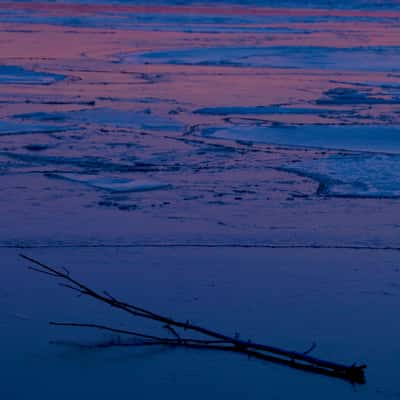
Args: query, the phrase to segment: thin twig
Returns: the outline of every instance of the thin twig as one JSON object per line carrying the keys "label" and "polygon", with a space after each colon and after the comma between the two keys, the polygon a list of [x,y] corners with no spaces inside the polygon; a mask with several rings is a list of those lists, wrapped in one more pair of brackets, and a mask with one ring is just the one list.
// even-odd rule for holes
{"label": "thin twig", "polygon": [[179,334],[174,328],[169,325],[164,325],[165,330],[166,329],[174,335],[179,342],[182,342],[182,338]]}
{"label": "thin twig", "polygon": [[75,327],[92,328],[105,331],[133,336],[151,340],[164,344],[169,344],[173,345],[178,344],[182,342],[188,343],[209,345],[210,344],[222,344],[227,343],[226,341],[216,340],[204,340],[192,338],[179,339],[179,338],[174,339],[165,337],[161,337],[152,335],[145,334],[140,332],[120,329],[98,324],[90,323],[63,322],[56,322],[52,321],[48,323],[54,326]]}

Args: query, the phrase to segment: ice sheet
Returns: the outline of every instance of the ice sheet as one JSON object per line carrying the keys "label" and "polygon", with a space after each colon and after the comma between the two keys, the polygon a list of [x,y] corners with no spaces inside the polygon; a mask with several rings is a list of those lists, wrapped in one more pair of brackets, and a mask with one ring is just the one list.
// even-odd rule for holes
{"label": "ice sheet", "polygon": [[207,128],[203,130],[203,135],[210,137],[214,137],[232,140],[240,140],[289,146],[321,148],[343,150],[375,152],[392,153],[400,154],[400,127],[387,125],[283,125],[258,126],[238,125],[228,128]]}
{"label": "ice sheet", "polygon": [[[155,64],[192,65],[204,65],[250,67],[264,67],[290,69],[310,69],[333,70],[364,71],[384,71],[393,72],[400,71],[400,47],[351,47],[345,48],[310,46],[272,46],[270,47],[207,47],[148,52],[137,55],[127,55],[123,58],[128,62]],[[359,63],[362,58],[363,62]]]}
{"label": "ice sheet", "polygon": [[312,177],[320,182],[319,194],[344,197],[395,198],[400,197],[400,156],[378,155],[336,155],[326,158],[299,162],[284,168],[285,170],[295,172],[302,175]]}
{"label": "ice sheet", "polygon": [[311,107],[307,108],[303,107],[289,107],[277,105],[273,105],[269,106],[257,106],[253,107],[247,106],[233,106],[211,107],[201,108],[193,111],[198,114],[209,115],[229,115],[233,114],[248,115],[275,114],[316,114],[314,115],[323,114],[333,114],[339,112],[332,109]]}

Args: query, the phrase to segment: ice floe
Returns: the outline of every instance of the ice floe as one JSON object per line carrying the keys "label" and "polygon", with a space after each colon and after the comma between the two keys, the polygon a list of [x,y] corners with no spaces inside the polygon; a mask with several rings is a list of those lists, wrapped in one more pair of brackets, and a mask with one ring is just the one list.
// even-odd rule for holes
{"label": "ice floe", "polygon": [[390,153],[400,154],[400,126],[376,125],[292,125],[279,124],[281,125],[260,126],[238,125],[226,128],[207,128],[203,130],[202,134],[206,136],[232,140],[241,140],[287,146],[333,149],[342,150]]}
{"label": "ice floe", "polygon": [[16,161],[23,164],[49,166],[56,166],[65,165],[71,168],[81,168],[88,172],[92,172],[104,171],[117,173],[128,172],[146,172],[159,171],[158,167],[152,164],[140,161],[132,161],[123,163],[115,162],[107,157],[90,156],[64,157],[60,155],[47,155],[32,153],[31,151],[28,153],[17,153],[5,151],[0,153],[0,155]]}
{"label": "ice floe", "polygon": [[165,189],[169,187],[169,184],[148,179],[136,179],[112,177],[108,176],[89,175],[70,173],[53,173],[48,175],[57,178],[64,179],[88,185],[89,186],[113,192],[138,192]]}
{"label": "ice floe", "polygon": [[400,71],[400,47],[362,47],[348,48],[305,46],[272,46],[270,47],[208,47],[149,52],[136,55],[127,55],[122,58],[126,61],[131,62],[153,64],[191,65],[207,65],[249,67],[263,67],[291,69],[311,69],[334,70],[365,71],[386,71],[391,72]]}
{"label": "ice floe", "polygon": [[31,71],[19,66],[4,65],[0,65],[0,84],[50,84],[65,78],[64,75],[48,73],[46,72]]}
{"label": "ice floe", "polygon": [[395,198],[400,197],[400,157],[396,156],[380,154],[361,154],[359,155],[336,155],[320,159],[297,162],[289,166],[282,167],[282,169],[315,179],[320,183],[320,194],[335,196],[350,197]]}
{"label": "ice floe", "polygon": [[238,106],[207,107],[198,109],[193,112],[197,114],[208,115],[230,115],[234,114],[247,115],[278,114],[308,114],[317,115],[322,113],[327,114],[337,113],[339,112],[331,109],[327,109],[312,107],[307,108],[297,107],[289,107],[277,105],[272,105],[270,106],[253,106],[255,107]]}

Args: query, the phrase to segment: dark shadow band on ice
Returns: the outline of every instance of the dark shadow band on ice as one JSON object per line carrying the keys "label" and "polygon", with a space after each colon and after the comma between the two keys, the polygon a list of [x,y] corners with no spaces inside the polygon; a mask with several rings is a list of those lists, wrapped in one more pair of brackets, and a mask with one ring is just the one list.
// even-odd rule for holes
{"label": "dark shadow band on ice", "polygon": [[98,189],[106,190],[112,192],[140,192],[164,189],[168,189],[172,186],[167,183],[160,182],[149,179],[135,179],[106,176],[91,175],[72,173],[48,173],[47,176],[79,183]]}

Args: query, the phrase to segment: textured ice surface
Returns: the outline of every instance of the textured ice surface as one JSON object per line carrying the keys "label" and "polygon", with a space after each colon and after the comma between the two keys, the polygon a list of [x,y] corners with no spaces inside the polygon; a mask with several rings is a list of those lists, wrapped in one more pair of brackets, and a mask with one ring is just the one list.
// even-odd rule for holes
{"label": "textured ice surface", "polygon": [[0,135],[10,135],[38,133],[49,133],[62,131],[71,129],[75,129],[70,126],[57,126],[53,125],[33,124],[17,122],[4,120],[0,120]]}
{"label": "textured ice surface", "polygon": [[400,47],[363,47],[349,48],[297,46],[275,46],[271,47],[216,47],[196,48],[180,50],[157,51],[145,53],[138,55],[125,56],[126,61],[155,64],[202,65],[265,67],[292,69],[309,69],[363,71],[400,71]]}
{"label": "textured ice surface", "polygon": [[95,109],[91,109],[67,112],[40,112],[20,114],[13,116],[16,118],[25,120],[44,121],[59,121],[63,122],[70,121],[84,123],[107,125],[111,125],[119,127],[139,127],[143,129],[148,129],[173,130],[180,129],[179,123],[170,118],[163,118],[159,116],[143,112],[111,109],[112,108],[99,108]]}
{"label": "textured ice surface", "polygon": [[203,135],[233,140],[241,140],[289,146],[310,147],[344,150],[377,152],[390,153],[400,153],[400,127],[396,126],[376,125],[280,125],[276,126],[235,126],[231,128],[208,128],[203,131]]}
{"label": "textured ice surface", "polygon": [[337,155],[322,159],[298,162],[289,167],[284,169],[314,178],[320,182],[320,193],[334,196],[357,197],[400,197],[400,157],[396,156],[377,154],[379,155]]}
{"label": "textured ice surface", "polygon": [[146,179],[135,179],[112,177],[106,177],[104,176],[100,177],[96,175],[86,175],[70,173],[54,173],[50,176],[85,184],[97,188],[107,190],[113,192],[137,192],[155,190],[168,188],[169,184]]}
{"label": "textured ice surface", "polygon": [[62,75],[43,72],[31,71],[19,66],[0,65],[0,84],[50,84],[65,78],[66,77]]}

